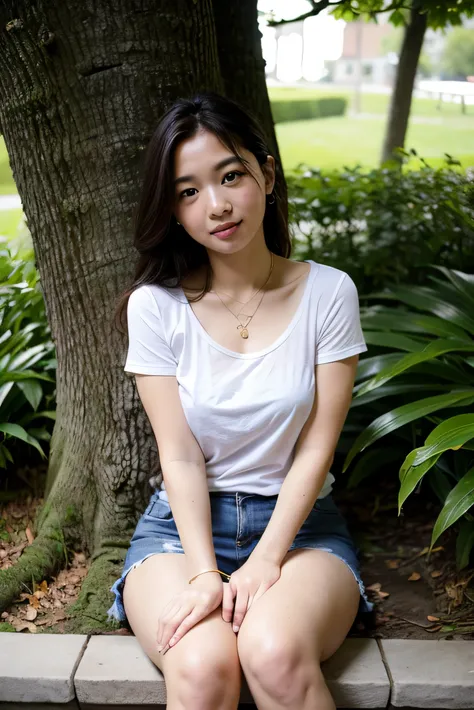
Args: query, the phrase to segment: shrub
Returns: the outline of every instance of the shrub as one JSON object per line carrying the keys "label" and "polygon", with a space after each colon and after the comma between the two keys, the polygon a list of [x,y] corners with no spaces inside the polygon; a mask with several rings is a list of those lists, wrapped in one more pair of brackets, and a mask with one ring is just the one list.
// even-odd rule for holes
{"label": "shrub", "polygon": [[426,283],[429,264],[443,264],[449,268],[470,271],[474,270],[474,188],[472,179],[455,168],[455,161],[449,159],[445,167],[433,169],[423,161],[420,170],[408,170],[392,165],[367,171],[359,167],[326,173],[301,165],[296,176],[288,176],[289,207],[295,256],[302,259],[310,258],[349,271],[362,295],[388,283]]}
{"label": "shrub", "polygon": [[23,442],[35,448],[43,458],[47,458],[39,441],[49,442],[55,415],[55,374],[56,366],[55,351],[46,317],[45,307],[32,247],[19,247],[16,251],[7,237],[0,237],[0,422],[0,431],[3,435],[0,445],[0,467],[5,468],[15,461],[12,454],[16,444]]}
{"label": "shrub", "polygon": [[343,97],[321,97],[323,98],[311,99],[277,100],[271,101],[271,108],[273,119],[275,123],[328,117],[335,116],[341,116],[345,114],[347,105],[347,100]]}
{"label": "shrub", "polygon": [[357,454],[362,453],[348,480],[348,486],[353,487],[368,476],[383,471],[390,463],[400,465],[399,514],[405,500],[425,478],[443,505],[434,526],[430,549],[442,533],[455,522],[459,521],[456,557],[459,570],[467,565],[474,542],[474,516],[469,511],[474,504],[474,276],[439,266],[432,266],[443,274],[444,280],[429,274],[431,286],[391,285],[367,297],[378,301],[391,300],[398,302],[393,306],[377,304],[361,308],[361,320],[365,338],[372,354],[359,362],[351,411],[357,414],[352,423],[364,421],[363,429],[348,452],[343,467],[345,472]]}

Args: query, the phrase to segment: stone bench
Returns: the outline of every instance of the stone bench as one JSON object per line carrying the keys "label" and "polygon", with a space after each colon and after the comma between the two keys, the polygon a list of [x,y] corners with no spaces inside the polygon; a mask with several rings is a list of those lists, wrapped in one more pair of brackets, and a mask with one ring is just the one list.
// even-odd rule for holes
{"label": "stone bench", "polygon": [[[134,636],[102,635],[77,635],[0,633],[0,694],[1,710],[50,710],[54,704],[75,710],[112,710],[122,706],[128,710],[166,707],[166,687],[162,674],[144,653]],[[333,656],[322,664],[323,673],[338,708],[445,708],[451,710],[474,708],[474,641],[458,641],[380,640],[348,638]],[[241,704],[254,704],[245,684],[241,696]]]}

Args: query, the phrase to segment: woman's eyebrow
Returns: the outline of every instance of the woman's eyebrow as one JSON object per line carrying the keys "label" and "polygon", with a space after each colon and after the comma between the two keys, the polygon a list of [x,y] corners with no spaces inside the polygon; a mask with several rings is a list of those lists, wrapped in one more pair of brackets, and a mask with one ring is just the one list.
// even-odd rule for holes
{"label": "woman's eyebrow", "polygon": [[[241,164],[241,161],[237,157],[233,156],[224,159],[219,162],[214,166],[214,170],[217,171],[228,165],[233,163],[237,163]],[[193,175],[185,175],[187,176],[182,176],[174,180],[174,186],[178,185],[179,183],[191,181],[196,177]]]}

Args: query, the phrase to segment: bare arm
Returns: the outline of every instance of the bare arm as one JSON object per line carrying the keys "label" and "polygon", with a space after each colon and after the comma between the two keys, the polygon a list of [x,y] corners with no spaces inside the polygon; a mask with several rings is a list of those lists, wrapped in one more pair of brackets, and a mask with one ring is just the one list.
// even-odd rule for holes
{"label": "bare arm", "polygon": [[[203,453],[190,429],[184,414],[179,396],[177,380],[175,376],[152,375],[135,375],[139,395],[148,417],[156,438],[162,471],[167,493],[180,538],[188,563],[189,578],[203,570],[217,567],[212,537],[210,503],[205,464]],[[213,575],[205,575],[202,579]]]}
{"label": "bare arm", "polygon": [[354,355],[345,359],[315,366],[316,388],[313,407],[297,441],[293,463],[282,484],[275,508],[266,529],[252,554],[253,557],[261,557],[281,564],[299,529],[307,517],[321,490],[333,460],[336,447],[350,406],[359,355]]}

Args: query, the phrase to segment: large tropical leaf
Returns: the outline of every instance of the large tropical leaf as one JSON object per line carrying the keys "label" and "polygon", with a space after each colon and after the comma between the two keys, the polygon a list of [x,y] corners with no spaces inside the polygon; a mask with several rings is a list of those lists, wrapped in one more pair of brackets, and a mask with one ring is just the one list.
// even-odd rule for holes
{"label": "large tropical leaf", "polygon": [[468,309],[458,307],[452,303],[446,301],[438,295],[434,289],[426,286],[411,286],[400,285],[396,286],[391,286],[381,292],[376,292],[366,296],[366,298],[395,299],[421,310],[430,312],[442,319],[453,323],[470,333],[474,333],[474,319],[470,317]]}
{"label": "large tropical leaf", "polygon": [[454,352],[474,352],[474,341],[468,342],[454,338],[452,339],[440,339],[430,343],[420,351],[416,353],[411,353],[402,357],[397,363],[384,369],[360,388],[359,393],[363,394],[383,384],[392,378],[404,372],[415,365],[447,353]]}
{"label": "large tropical leaf", "polygon": [[399,476],[401,483],[399,494],[399,513],[403,504],[425,474],[437,461],[442,454],[449,449],[460,449],[464,443],[474,438],[474,414],[461,414],[450,418],[438,425],[427,437],[424,446],[412,450],[407,456],[399,472]]}
{"label": "large tropical leaf", "polygon": [[[417,420],[435,411],[454,406],[468,406],[474,402],[474,388],[464,391],[454,391],[447,394],[436,395],[401,406],[380,416],[371,423],[357,438],[345,459],[342,469],[344,473],[355,456],[377,440],[410,422]],[[474,427],[474,415],[470,415],[472,419]]]}
{"label": "large tropical leaf", "polygon": [[470,509],[474,504],[474,466],[463,476],[459,482],[450,492],[445,501],[445,503],[435,523],[431,540],[430,551],[436,541],[444,531],[448,528]]}
{"label": "large tropical leaf", "polygon": [[0,431],[11,436],[19,439],[35,447],[41,454],[42,458],[46,458],[45,454],[38,441],[33,437],[29,435],[27,431],[20,426],[16,424],[12,423],[0,423]]}

